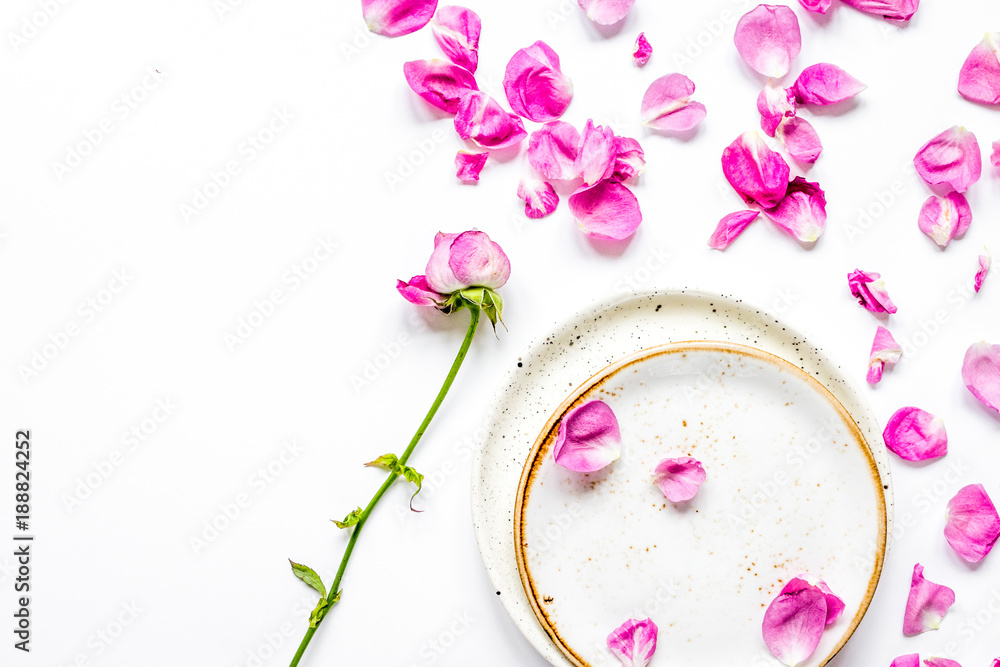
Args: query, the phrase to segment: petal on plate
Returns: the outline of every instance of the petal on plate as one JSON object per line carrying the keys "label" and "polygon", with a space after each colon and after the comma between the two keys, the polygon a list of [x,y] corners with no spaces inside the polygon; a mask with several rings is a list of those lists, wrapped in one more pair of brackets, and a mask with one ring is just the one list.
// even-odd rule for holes
{"label": "petal on plate", "polygon": [[668,500],[675,503],[688,501],[695,496],[706,478],[706,473],[701,462],[691,457],[665,458],[654,468],[654,482],[660,489]]}
{"label": "petal on plate", "polygon": [[643,149],[637,140],[626,137],[616,137],[616,155],[611,179],[620,182],[636,178],[645,171],[645,157]]}
{"label": "petal on plate", "polygon": [[949,544],[966,561],[973,563],[980,562],[992,549],[1000,537],[1000,515],[982,484],[973,484],[963,488],[948,502],[947,521],[944,533]]}
{"label": "petal on plate", "polygon": [[903,350],[886,327],[878,326],[871,351],[867,376],[867,383],[876,384],[881,381],[885,364],[895,365],[900,360]]}
{"label": "petal on plate", "polygon": [[960,663],[953,660],[942,658],[930,657],[932,658],[926,658],[923,662],[926,667],[961,667]]}
{"label": "petal on plate", "polygon": [[610,406],[599,400],[592,400],[567,412],[561,421],[553,451],[555,461],[559,465],[571,471],[588,473],[598,471],[618,459],[621,454],[621,435],[618,421]]}
{"label": "petal on plate", "polygon": [[949,609],[955,602],[955,594],[953,590],[945,586],[934,583],[924,578],[923,574],[924,568],[919,563],[915,565],[911,581],[911,587],[905,609],[903,630],[905,634],[910,636],[937,629]]}
{"label": "petal on plate", "polygon": [[814,243],[823,235],[827,218],[825,193],[817,183],[808,182],[803,177],[796,177],[788,186],[786,195],[777,206],[765,210],[765,214],[784,231],[803,243]]}
{"label": "petal on plate", "polygon": [[633,56],[634,64],[640,68],[645,66],[648,62],[652,54],[652,47],[644,33],[640,33],[636,40],[633,51]]}
{"label": "petal on plate", "polygon": [[617,146],[616,137],[610,127],[600,126],[595,126],[592,120],[588,120],[581,135],[579,150],[574,168],[577,174],[583,178],[586,186],[591,186],[601,181],[611,177],[614,171],[617,154]]}
{"label": "petal on plate", "polygon": [[762,632],[765,643],[772,654],[785,665],[794,666],[799,665],[808,659],[816,650],[826,625],[827,611],[826,596],[817,587],[806,587],[793,592],[779,594],[766,610],[762,626]]}
{"label": "petal on plate", "polygon": [[931,238],[938,245],[944,249],[954,238],[963,236],[971,224],[972,216],[971,208],[965,196],[958,192],[953,192],[944,197],[933,195],[922,206],[918,219],[918,225],[921,231]]}
{"label": "petal on plate", "polygon": [[800,4],[806,9],[811,12],[822,14],[826,14],[832,3],[832,0],[799,0]]}
{"label": "petal on plate", "polygon": [[945,456],[948,450],[948,436],[942,419],[916,407],[905,407],[896,411],[889,420],[884,430],[883,437],[887,448],[905,460],[917,462]]}
{"label": "petal on plate", "polygon": [[474,153],[461,150],[456,154],[455,162],[456,170],[456,174],[459,180],[465,183],[479,182],[480,174],[486,163],[489,156],[488,152],[478,153]]}
{"label": "petal on plate", "polygon": [[629,13],[636,0],[578,0],[580,7],[585,10],[587,16],[591,21],[603,25],[612,25],[619,22]]}
{"label": "petal on plate", "polygon": [[791,89],[785,89],[775,84],[773,80],[769,80],[765,87],[758,96],[757,103],[757,108],[761,116],[761,127],[768,136],[774,136],[778,127],[786,118],[790,118],[796,115],[796,103]]}
{"label": "petal on plate", "polygon": [[914,653],[897,657],[891,664],[890,667],[920,667],[920,663],[919,654]]}
{"label": "petal on plate", "polygon": [[848,275],[848,280],[852,295],[857,298],[860,304],[872,313],[896,313],[897,309],[890,298],[880,275],[874,272],[866,272],[859,269]]}
{"label": "petal on plate", "polygon": [[809,104],[822,106],[836,104],[855,96],[868,87],[834,64],[820,63],[806,68],[799,76],[791,88],[797,102],[801,104]]}
{"label": "petal on plate", "polygon": [[843,0],[844,3],[861,11],[888,19],[903,21],[909,20],[917,10],[920,0]]}
{"label": "petal on plate", "polygon": [[418,305],[436,307],[445,301],[447,297],[431,289],[427,282],[426,276],[419,275],[411,278],[408,283],[398,279],[396,287],[400,294],[409,302]]}
{"label": "petal on plate", "polygon": [[451,61],[473,73],[478,69],[478,48],[481,31],[481,19],[476,12],[461,6],[446,6],[438,9],[430,24],[435,39],[442,50]]}
{"label": "petal on plate", "polygon": [[457,133],[464,139],[471,139],[484,148],[499,149],[517,144],[527,136],[523,124],[519,117],[504,110],[497,101],[484,92],[472,91],[465,94],[460,100],[454,121]]}
{"label": "petal on plate", "polygon": [[636,196],[624,185],[607,179],[592,187],[581,187],[568,198],[569,207],[581,230],[593,238],[609,240],[623,240],[632,236],[642,221],[642,216]]}
{"label": "petal on plate", "polygon": [[499,245],[491,240],[485,232],[473,230],[458,234],[451,243],[448,258],[448,265],[458,280],[468,286],[484,287],[497,290],[506,283],[510,275],[510,263],[508,257]]}
{"label": "petal on plate", "polygon": [[980,179],[982,168],[982,158],[979,145],[974,134],[963,127],[955,126],[939,135],[923,146],[914,158],[914,163],[919,174],[929,185],[947,184],[959,192],[964,192]]}
{"label": "petal on plate", "polygon": [[799,117],[786,118],[778,127],[776,134],[785,146],[787,151],[792,157],[800,162],[811,164],[815,162],[822,152],[823,148],[821,141],[813,126],[803,118]]}
{"label": "petal on plate", "polygon": [[745,210],[728,214],[720,220],[708,243],[714,249],[723,250],[729,247],[735,240],[759,215],[759,211]]}
{"label": "petal on plate", "polygon": [[580,134],[574,126],[562,121],[551,121],[530,135],[527,152],[529,164],[547,178],[558,180],[570,180],[578,176],[576,161],[580,150],[581,138]]}
{"label": "petal on plate", "polygon": [[738,51],[745,62],[758,73],[771,78],[781,78],[787,74],[791,66],[791,62],[801,51],[801,34],[798,20],[794,12],[785,5],[761,5],[742,16],[736,27],[734,40]]}
{"label": "petal on plate", "polygon": [[958,90],[962,96],[972,101],[993,105],[1000,105],[1000,32],[995,33],[987,33],[983,41],[974,48],[962,66],[959,79]]}
{"label": "petal on plate", "polygon": [[396,37],[412,33],[428,24],[433,16],[437,6],[437,0],[362,0],[362,10],[364,19],[370,31],[389,37]]}
{"label": "petal on plate", "polygon": [[991,257],[988,253],[987,255],[980,255],[978,259],[979,263],[979,269],[976,274],[974,281],[974,287],[977,294],[981,289],[985,279],[991,267]]}
{"label": "petal on plate", "polygon": [[561,72],[559,57],[548,45],[541,41],[537,41],[530,46],[517,51],[508,63],[503,82],[505,93],[512,110],[519,115],[537,122],[544,122],[558,119],[565,111],[573,98],[573,86],[571,80]]}
{"label": "petal on plate", "polygon": [[674,73],[658,78],[649,87],[643,97],[641,108],[642,123],[655,129],[674,132],[682,132],[692,129],[702,122],[708,112],[701,103],[690,100],[695,91],[695,84],[686,76]]}
{"label": "petal on plate", "polygon": [[846,607],[842,599],[834,593],[823,579],[809,573],[802,573],[789,581],[780,593],[792,593],[809,587],[816,588],[824,594],[827,607],[826,625],[831,625],[841,616]]}
{"label": "petal on plate", "polygon": [[433,106],[452,114],[457,112],[461,98],[470,91],[478,90],[478,86],[474,77],[468,70],[440,59],[411,61],[404,64],[404,75],[410,88]]}
{"label": "petal on plate", "polygon": [[607,645],[612,652],[621,662],[621,667],[646,667],[655,653],[658,631],[656,624],[649,618],[642,620],[629,619],[607,637]]}
{"label": "petal on plate", "polygon": [[983,341],[969,347],[965,356],[962,369],[963,380],[970,391],[980,402],[995,411],[1000,412],[1000,345],[992,345]]}
{"label": "petal on plate", "polygon": [[521,178],[517,190],[517,196],[525,202],[525,213],[528,218],[539,219],[547,216],[556,210],[560,199],[551,184],[538,180]]}
{"label": "petal on plate", "polygon": [[757,132],[747,132],[738,138],[723,151],[722,164],[724,175],[733,188],[748,203],[756,203],[766,209],[775,207],[783,200],[788,189],[790,172],[789,167],[781,155],[770,149]]}

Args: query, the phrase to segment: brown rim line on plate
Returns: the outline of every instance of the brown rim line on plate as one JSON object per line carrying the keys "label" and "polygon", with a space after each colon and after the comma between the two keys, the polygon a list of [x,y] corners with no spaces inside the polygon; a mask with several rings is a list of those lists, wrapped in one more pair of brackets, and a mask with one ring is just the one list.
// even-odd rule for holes
{"label": "brown rim line on plate", "polygon": [[685,341],[650,347],[610,364],[580,385],[554,412],[536,440],[525,462],[518,487],[514,512],[514,540],[518,572],[527,597],[535,616],[548,636],[570,662],[578,667],[592,666],[565,644],[540,604],[526,561],[524,550],[527,545],[523,538],[523,529],[525,501],[530,494],[529,486],[541,463],[548,454],[555,439],[562,416],[605,382],[624,369],[638,362],[659,356],[694,351],[717,351],[752,357],[773,364],[803,380],[834,407],[868,461],[871,475],[877,493],[879,529],[875,555],[874,572],[868,583],[867,592],[855,617],[834,649],[818,666],[823,667],[839,653],[853,635],[870,606],[882,572],[886,552],[887,530],[887,513],[884,489],[880,474],[870,446],[852,416],[827,387],[797,366],[778,356],[747,345],[718,341]]}

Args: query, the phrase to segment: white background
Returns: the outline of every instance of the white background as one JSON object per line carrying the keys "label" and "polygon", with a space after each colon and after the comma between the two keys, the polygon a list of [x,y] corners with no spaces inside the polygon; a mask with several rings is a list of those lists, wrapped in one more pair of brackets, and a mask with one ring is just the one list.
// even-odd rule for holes
{"label": "white background", "polygon": [[[13,513],[14,430],[30,427],[33,439],[33,654],[13,651],[12,548],[0,547],[0,663],[18,665],[284,665],[295,650],[314,595],[288,571],[287,557],[315,566],[329,583],[347,537],[328,521],[367,501],[382,477],[359,464],[405,445],[428,406],[462,337],[467,317],[419,313],[396,294],[393,281],[422,272],[436,230],[484,229],[507,250],[513,267],[499,340],[483,328],[449,398],[412,462],[427,476],[420,515],[404,511],[408,488],[394,488],[369,525],[344,582],[344,597],[314,641],[305,665],[544,665],[505,614],[479,561],[469,509],[470,451],[493,390],[526,343],[569,315],[617,292],[684,285],[729,293],[778,312],[863,378],[877,320],[850,299],[845,274],[856,268],[881,272],[900,310],[888,324],[908,355],[869,396],[881,420],[903,405],[917,405],[944,417],[952,442],[947,459],[920,467],[893,460],[898,514],[913,517],[896,541],[869,616],[836,665],[886,665],[900,652],[947,653],[969,667],[988,665],[1000,652],[1000,554],[973,568],[962,563],[942,539],[945,503],[963,484],[981,482],[1000,501],[1000,420],[976,404],[959,377],[964,349],[981,338],[1000,343],[1000,277],[991,276],[978,297],[966,296],[984,242],[1000,250],[1000,175],[989,166],[969,197],[976,217],[969,233],[942,252],[916,229],[917,211],[930,192],[906,166],[922,143],[956,123],[975,131],[985,149],[1000,136],[1000,112],[963,101],[955,91],[960,65],[986,30],[1000,30],[1000,10],[993,0],[926,1],[905,30],[838,4],[824,20],[802,11],[803,51],[792,74],[813,62],[835,62],[871,86],[854,103],[824,114],[805,111],[827,148],[808,176],[827,189],[830,217],[825,237],[807,250],[761,219],[724,254],[705,244],[719,217],[741,207],[718,167],[722,148],[759,122],[754,101],[764,82],[741,63],[731,42],[735,20],[751,3],[727,0],[682,3],[642,0],[619,28],[599,31],[570,0],[469,1],[483,19],[479,81],[501,99],[502,69],[515,50],[542,38],[558,52],[576,90],[565,121],[609,123],[645,146],[649,168],[636,190],[646,219],[630,244],[596,246],[578,231],[564,204],[547,220],[527,221],[514,194],[519,177],[531,174],[523,154],[489,161],[478,186],[461,186],[454,177],[453,156],[462,145],[448,119],[415,97],[402,78],[403,61],[441,56],[428,29],[393,41],[366,33],[357,0],[135,3],[118,0],[66,2],[32,34],[41,1],[5,2],[0,63],[3,84],[0,219],[0,431],[6,441],[0,488],[4,517]],[[640,99],[652,79],[675,70],[692,77],[709,116],[690,141],[645,133],[638,123]],[[900,632],[910,573],[919,560],[931,579],[954,587],[959,600],[940,630],[907,640]],[[275,289],[284,297],[269,318],[232,351],[225,339]],[[250,502],[206,547],[190,542],[242,493]],[[181,213],[231,160],[240,170],[196,216]],[[267,127],[276,110],[294,117],[250,161],[246,141]],[[69,174],[55,168],[103,124],[112,129]],[[632,67],[631,48],[638,31],[646,31],[655,53],[644,71]],[[52,357],[26,381],[19,369],[45,348]],[[311,263],[318,237],[338,244],[331,258]],[[315,270],[298,286],[283,277],[305,263]],[[158,399],[177,405],[152,431]],[[120,269],[130,277],[119,293],[104,292]],[[132,448],[122,436],[145,425],[149,434]],[[386,174],[410,174],[390,189]],[[280,457],[285,440],[301,451]],[[9,35],[34,35],[14,46]],[[104,300],[98,314],[86,300]]]}

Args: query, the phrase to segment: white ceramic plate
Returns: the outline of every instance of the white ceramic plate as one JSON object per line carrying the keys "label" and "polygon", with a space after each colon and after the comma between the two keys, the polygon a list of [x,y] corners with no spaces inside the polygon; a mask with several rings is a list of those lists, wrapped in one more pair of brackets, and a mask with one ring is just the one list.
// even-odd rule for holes
{"label": "white ceramic plate", "polygon": [[[608,633],[628,617],[652,617],[661,629],[656,665],[777,665],[760,638],[762,610],[787,579],[807,570],[823,576],[848,605],[842,619],[827,631],[809,666],[823,665],[845,644],[865,613],[881,571],[887,530],[891,530],[891,494],[887,457],[872,412],[842,371],[802,337],[766,314],[730,298],[686,291],[636,295],[580,314],[528,348],[495,397],[473,479],[473,511],[479,545],[490,576],[509,614],[536,649],[555,666],[616,664],[603,642]],[[548,442],[564,410],[596,396],[613,406],[623,429],[623,457],[607,470],[585,477],[553,465]],[[662,457],[691,455],[703,461],[709,478],[693,502],[677,505],[667,502],[650,480],[650,471]]]}

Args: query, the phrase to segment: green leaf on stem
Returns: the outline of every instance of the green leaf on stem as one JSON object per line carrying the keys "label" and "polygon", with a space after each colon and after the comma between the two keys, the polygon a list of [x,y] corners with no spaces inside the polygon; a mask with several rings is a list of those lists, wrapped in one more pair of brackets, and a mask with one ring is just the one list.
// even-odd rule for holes
{"label": "green leaf on stem", "polygon": [[502,318],[503,302],[502,297],[495,291],[491,289],[479,287],[472,287],[458,292],[463,300],[481,309],[482,313],[486,315],[491,322],[495,332],[497,323],[503,324]]}
{"label": "green leaf on stem", "polygon": [[400,472],[406,481],[414,483],[417,488],[410,500],[410,507],[411,511],[418,512],[421,510],[414,510],[412,503],[414,498],[418,495],[421,490],[422,486],[423,475],[410,466],[404,466]]}
{"label": "green leaf on stem", "polygon": [[363,512],[363,508],[359,507],[347,515],[343,521],[332,520],[339,529],[345,529],[356,525],[359,521]]}
{"label": "green leaf on stem", "polygon": [[325,595],[319,599],[317,605],[311,613],[309,623],[310,628],[316,628],[322,621],[331,608],[339,602],[342,594],[342,589],[330,600],[327,600]]}
{"label": "green leaf on stem", "polygon": [[327,593],[324,585],[319,575],[310,567],[294,562],[289,559],[293,572],[296,576],[319,593],[319,594],[325,598]]}
{"label": "green leaf on stem", "polygon": [[389,453],[381,456],[374,460],[364,464],[366,466],[380,468],[391,472],[396,470],[398,466],[398,457],[394,454]]}

